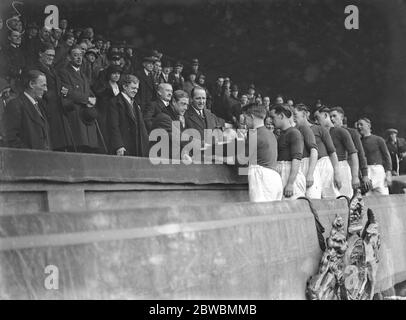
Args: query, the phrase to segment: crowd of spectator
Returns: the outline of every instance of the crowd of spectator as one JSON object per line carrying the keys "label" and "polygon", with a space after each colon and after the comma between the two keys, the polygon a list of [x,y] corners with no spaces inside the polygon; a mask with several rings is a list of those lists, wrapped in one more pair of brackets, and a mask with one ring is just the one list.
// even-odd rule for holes
{"label": "crowd of spectator", "polygon": [[[405,139],[397,138],[397,129],[389,129],[387,142],[371,133],[372,122],[366,118],[359,119],[353,129],[348,128],[342,107],[328,107],[319,101],[310,107],[279,94],[275,98],[258,93],[253,83],[244,91],[228,76],[219,76],[213,84],[206,83],[206,76],[197,58],[190,59],[185,68],[183,61],[173,61],[157,50],[153,50],[140,59],[132,47],[94,33],[93,28],[73,29],[65,18],[60,21],[60,27],[52,30],[30,23],[25,26],[19,17],[9,20],[7,32],[1,23],[0,76],[0,146],[18,148],[147,157],[151,146],[148,136],[152,130],[160,128],[172,134],[173,122],[180,122],[179,132],[189,128],[196,129],[204,138],[204,130],[217,128],[258,129],[262,127],[269,129],[271,135],[260,130],[263,141],[276,138],[278,143],[262,143],[263,166],[277,171],[282,179],[283,196],[293,198],[305,195],[318,198],[343,194],[351,197],[354,189],[361,186],[384,194],[384,187],[390,184],[390,175],[402,173],[402,161],[406,156]],[[323,185],[326,174],[330,174],[330,185]]]}

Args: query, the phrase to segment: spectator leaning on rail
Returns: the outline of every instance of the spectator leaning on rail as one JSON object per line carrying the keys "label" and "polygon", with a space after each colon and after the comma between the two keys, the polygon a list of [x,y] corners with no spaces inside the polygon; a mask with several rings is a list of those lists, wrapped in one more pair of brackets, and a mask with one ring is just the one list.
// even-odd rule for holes
{"label": "spectator leaning on rail", "polygon": [[390,186],[392,182],[392,177],[391,173],[392,169],[392,164],[389,151],[383,138],[375,135],[371,133],[371,121],[367,118],[362,118],[357,121],[359,131],[362,137],[361,139],[367,160],[368,166],[368,176],[372,182],[372,186],[371,191],[367,193],[369,194],[373,193],[386,195],[389,194],[388,186]]}
{"label": "spectator leaning on rail", "polygon": [[4,117],[6,129],[6,141],[8,147],[46,150],[50,150],[50,144],[49,129],[47,117],[43,104],[42,98],[47,89],[47,83],[45,74],[37,70],[30,70],[24,76],[24,92],[14,99],[9,102],[6,107]]}
{"label": "spectator leaning on rail", "polygon": [[283,193],[284,197],[293,200],[306,195],[306,179],[301,170],[301,162],[303,149],[304,145],[303,138],[299,130],[291,125],[289,118],[292,118],[292,113],[287,105],[276,105],[270,110],[270,115],[275,128],[281,130],[278,140],[278,165],[277,170],[281,176],[284,189]]}
{"label": "spectator leaning on rail", "polygon": [[[266,113],[265,107],[254,103],[246,105],[242,110],[245,118],[245,122],[249,130],[246,142],[246,146],[245,150],[249,152],[248,159],[249,159],[248,168],[249,197],[252,202],[274,201],[282,199],[283,193],[283,188],[281,176],[277,173],[277,162],[278,154],[277,141],[273,133],[264,126],[264,120]],[[256,149],[252,150],[254,145]]]}

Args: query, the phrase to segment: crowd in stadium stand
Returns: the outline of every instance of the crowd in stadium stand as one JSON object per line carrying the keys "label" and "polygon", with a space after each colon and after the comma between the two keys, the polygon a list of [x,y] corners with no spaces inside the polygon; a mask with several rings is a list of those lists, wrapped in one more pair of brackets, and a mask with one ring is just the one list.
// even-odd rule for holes
{"label": "crowd in stadium stand", "polygon": [[244,93],[230,77],[220,77],[212,84],[206,82],[206,76],[196,57],[189,60],[184,68],[182,61],[173,61],[155,49],[140,60],[134,56],[133,48],[94,34],[93,28],[71,29],[66,19],[60,20],[60,28],[50,29],[32,24],[25,26],[19,18],[10,19],[6,29],[1,20],[0,79],[0,146],[4,147],[131,156],[148,157],[151,145],[149,137],[152,130],[162,129],[172,135],[173,130],[195,129],[199,133],[202,143],[205,129],[251,129],[257,133],[257,150],[255,162],[250,162],[249,171],[250,197],[252,201],[267,201],[306,196],[313,198],[326,198],[344,195],[351,197],[354,190],[360,187],[365,191],[387,194],[392,176],[404,172],[406,153],[406,140],[397,137],[397,129],[388,129],[388,140],[371,133],[372,123],[368,118],[358,119],[354,128],[348,128],[343,108],[336,106],[326,106],[319,101],[310,107],[279,95],[274,98],[260,95],[252,83]]}

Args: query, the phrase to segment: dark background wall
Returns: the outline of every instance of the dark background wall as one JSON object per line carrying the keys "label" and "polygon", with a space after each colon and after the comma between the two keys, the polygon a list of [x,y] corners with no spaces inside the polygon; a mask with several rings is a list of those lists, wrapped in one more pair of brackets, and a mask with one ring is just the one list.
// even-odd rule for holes
{"label": "dark background wall", "polygon": [[[344,106],[351,124],[362,114],[371,118],[376,132],[382,134],[385,128],[395,127],[406,135],[406,108],[404,104],[406,96],[406,74],[405,69],[406,45],[404,39],[406,28],[406,5],[404,1],[392,0],[286,0],[282,1],[248,0],[131,0],[82,0],[64,1],[56,0],[51,3],[59,6],[61,16],[67,17],[73,27],[95,26],[96,31],[113,39],[125,40],[134,46],[140,56],[147,49],[155,48],[171,57],[187,60],[198,56],[203,70],[213,79],[218,75],[229,76],[244,89],[253,81],[261,93],[273,96],[280,93],[293,98],[297,102],[301,101],[313,104],[317,98],[328,104]],[[49,0],[26,0],[21,8],[28,20],[43,23],[45,16],[43,9]],[[347,4],[357,5],[360,12],[360,30],[346,30],[344,26],[344,9]],[[2,18],[10,13],[10,0],[1,2]]]}

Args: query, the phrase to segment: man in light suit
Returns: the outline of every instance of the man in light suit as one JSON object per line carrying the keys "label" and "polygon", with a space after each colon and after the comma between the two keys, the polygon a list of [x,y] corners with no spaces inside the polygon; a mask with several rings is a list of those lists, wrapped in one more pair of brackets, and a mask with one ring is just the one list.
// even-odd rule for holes
{"label": "man in light suit", "polygon": [[24,84],[24,92],[7,104],[4,115],[6,130],[6,142],[8,147],[44,150],[50,150],[49,130],[46,113],[41,99],[43,95],[47,90],[46,76],[41,72],[37,70],[31,70],[25,75]]}

